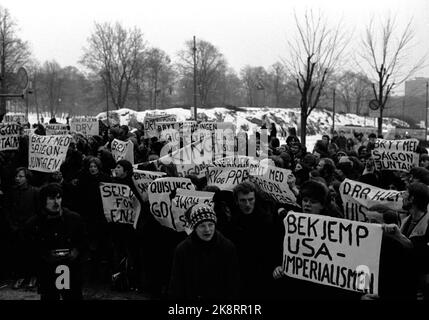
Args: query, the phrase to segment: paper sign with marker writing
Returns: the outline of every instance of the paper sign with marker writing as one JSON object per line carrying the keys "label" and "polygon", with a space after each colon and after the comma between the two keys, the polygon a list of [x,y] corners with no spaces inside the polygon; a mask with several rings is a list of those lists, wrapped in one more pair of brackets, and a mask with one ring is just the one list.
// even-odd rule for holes
{"label": "paper sign with marker writing", "polygon": [[100,183],[100,189],[105,217],[108,222],[127,224],[131,224],[135,228],[136,228],[137,223],[140,212],[141,206],[139,201],[132,191],[129,186],[121,184],[111,183]]}
{"label": "paper sign with marker writing", "polygon": [[262,166],[257,169],[250,170],[250,180],[257,185],[260,189],[262,191],[272,199],[273,201],[284,204],[297,205],[296,201],[297,201],[295,194],[291,190],[287,182],[290,175],[292,175],[292,171],[271,166]]}
{"label": "paper sign with marker writing", "polygon": [[59,171],[61,165],[65,160],[68,148],[71,142],[72,138],[70,135],[60,135],[40,136],[32,133],[29,137],[29,162],[28,169],[43,172],[52,172]]}
{"label": "paper sign with marker writing", "polygon": [[114,139],[111,144],[111,150],[113,157],[115,161],[124,160],[122,159],[127,160],[133,164],[134,164],[134,144],[130,141],[121,141],[117,139]]}
{"label": "paper sign with marker writing", "polygon": [[147,138],[158,137],[158,133],[156,125],[156,122],[161,122],[161,121],[165,122],[176,121],[178,116],[169,114],[157,115],[151,115],[147,114],[144,119],[144,123],[145,137]]}
{"label": "paper sign with marker writing", "polygon": [[164,226],[177,231],[181,228],[177,224],[171,209],[172,203],[170,196],[178,189],[195,190],[195,188],[190,179],[174,177],[166,177],[157,179],[150,183],[148,189],[148,195],[150,206],[150,210],[152,214],[159,223]]}
{"label": "paper sign with marker writing", "polygon": [[294,212],[290,211],[284,219],[285,235],[284,242],[283,269],[287,276],[324,285],[367,294],[378,294],[380,253],[382,236],[382,228],[380,224],[372,224],[318,215]]}
{"label": "paper sign with marker writing", "polygon": [[162,172],[145,171],[141,170],[134,169],[132,178],[135,185],[139,193],[142,197],[145,192],[147,192],[148,187],[151,182],[166,175],[166,173]]}
{"label": "paper sign with marker writing", "polygon": [[205,204],[213,208],[214,204],[213,200],[214,194],[213,192],[208,192],[196,191],[184,189],[176,189],[176,195],[173,199],[171,208],[172,212],[175,222],[176,230],[179,232],[184,231],[189,234],[191,231],[187,225],[186,217],[185,216],[185,212],[194,205],[199,204]]}
{"label": "paper sign with marker writing", "polygon": [[16,123],[0,123],[0,151],[11,150],[18,150],[19,146],[20,126]]}
{"label": "paper sign with marker writing", "polygon": [[47,124],[45,125],[46,135],[66,135],[70,134],[67,124],[62,124],[56,123],[58,124]]}
{"label": "paper sign with marker writing", "polygon": [[207,185],[211,185],[219,187],[221,190],[232,191],[234,187],[242,182],[247,180],[249,176],[249,168],[231,167],[226,168],[218,167],[211,167],[207,169]]}
{"label": "paper sign with marker writing", "polygon": [[375,169],[378,170],[388,170],[408,172],[413,166],[419,166],[419,155],[416,151],[418,143],[419,143],[417,139],[393,140],[377,139],[375,143],[375,147],[372,151],[372,158],[374,159]]}
{"label": "paper sign with marker writing", "polygon": [[383,218],[382,214],[370,209],[380,205],[397,212],[402,210],[403,200],[403,192],[394,190],[387,190],[379,188],[353,180],[345,179],[341,184],[339,189],[343,205],[345,217],[347,219],[365,222],[376,222],[381,223],[383,222]]}
{"label": "paper sign with marker writing", "polygon": [[98,120],[94,117],[79,117],[71,119],[70,124],[70,128],[71,132],[82,133],[80,134],[93,136],[95,135],[99,135],[99,124]]}

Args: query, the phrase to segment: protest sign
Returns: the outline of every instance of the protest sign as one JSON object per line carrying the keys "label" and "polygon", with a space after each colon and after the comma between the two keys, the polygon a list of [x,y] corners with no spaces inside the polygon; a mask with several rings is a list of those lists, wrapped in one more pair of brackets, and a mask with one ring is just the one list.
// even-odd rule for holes
{"label": "protest sign", "polygon": [[174,230],[181,229],[176,224],[171,208],[171,202],[170,195],[177,189],[195,190],[195,186],[192,184],[191,180],[186,178],[170,177],[163,178],[159,178],[150,183],[148,187],[148,195],[150,206],[150,210],[152,214],[159,223],[164,226],[170,228]]}
{"label": "protest sign", "polygon": [[18,123],[23,124],[28,122],[27,119],[26,115],[23,113],[6,113],[4,117],[2,122],[5,123]]}
{"label": "protest sign", "polygon": [[58,124],[47,124],[45,125],[46,135],[66,135],[70,134],[67,124],[62,124],[56,123]]}
{"label": "protest sign", "polygon": [[199,203],[207,205],[213,207],[214,205],[213,199],[214,193],[210,192],[192,191],[184,189],[176,189],[176,196],[172,199],[171,213],[172,211],[174,222],[175,220],[176,231],[180,232],[183,231],[187,232],[188,234],[192,231],[188,228],[185,213],[185,212],[194,205]]}
{"label": "protest sign", "polygon": [[20,126],[16,123],[1,123],[0,126],[0,151],[11,150],[18,150],[19,146],[19,136]]}
{"label": "protest sign", "polygon": [[147,192],[148,186],[151,182],[166,175],[166,173],[162,172],[145,171],[141,170],[134,169],[132,177],[134,185],[135,185],[141,197],[143,197],[144,192]]}
{"label": "protest sign", "polygon": [[384,170],[403,171],[407,172],[414,166],[419,166],[419,154],[415,152],[418,144],[418,139],[394,140],[377,139],[375,143],[375,147],[372,151],[372,158],[374,159],[375,169],[378,170]]}
{"label": "protest sign", "polygon": [[116,139],[114,139],[111,144],[111,149],[112,155],[116,162],[123,159],[127,160],[133,164],[134,164],[134,145],[132,141],[123,141]]}
{"label": "protest sign", "polygon": [[58,135],[40,136],[32,133],[29,137],[29,169],[42,172],[52,172],[59,171],[61,165],[65,160],[68,148],[72,139],[71,135]]}
{"label": "protest sign", "polygon": [[[172,148],[167,144],[161,151],[161,156],[159,160],[163,163],[166,164],[172,163],[176,165],[177,171],[179,176],[182,177],[192,174],[200,178],[205,176],[206,169],[213,161],[212,156],[213,158],[211,139],[207,139],[207,141],[193,143],[177,150],[177,145],[172,144]],[[168,153],[171,148],[175,151]]]}
{"label": "protest sign", "polygon": [[296,201],[296,196],[291,190],[287,182],[290,175],[292,175],[292,170],[283,169],[272,166],[263,166],[256,169],[250,170],[250,181],[254,183],[267,195],[274,201],[283,204],[297,205]]}
{"label": "protest sign", "polygon": [[249,175],[249,168],[231,167],[226,168],[218,167],[211,167],[207,169],[207,186],[213,185],[219,187],[221,190],[232,191],[235,186],[248,179]]}
{"label": "protest sign", "polygon": [[163,114],[161,115],[151,115],[147,114],[144,119],[144,123],[145,137],[147,138],[158,137],[158,133],[156,125],[156,122],[161,122],[161,121],[165,122],[170,121],[176,121],[177,119],[176,115]]}
{"label": "protest sign", "polygon": [[82,133],[80,134],[87,135],[99,135],[99,124],[98,120],[94,117],[75,117],[77,118],[72,118],[70,122],[70,128],[71,132]]}
{"label": "protest sign", "polygon": [[129,186],[115,183],[100,183],[100,189],[105,217],[109,223],[110,222],[128,224],[132,224],[135,229],[136,227],[140,212],[141,206],[139,201],[132,191]]}
{"label": "protest sign", "polygon": [[301,213],[290,211],[284,219],[285,233],[283,252],[283,269],[287,276],[320,284],[363,293],[378,294],[379,268],[382,233],[382,227],[378,224],[371,224],[325,216]]}
{"label": "protest sign", "polygon": [[158,137],[160,141],[168,141],[176,143],[179,143],[181,138],[185,135],[188,134],[188,135],[192,133],[193,129],[196,125],[196,121],[184,121],[180,122],[172,121],[167,122],[163,121],[156,121],[156,129],[158,133]]}
{"label": "protest sign", "polygon": [[394,190],[387,190],[379,188],[353,180],[345,179],[341,184],[339,189],[343,205],[345,217],[347,219],[365,222],[377,222],[382,223],[383,219],[382,214],[371,210],[371,208],[377,205],[381,205],[389,209],[396,211],[401,211],[403,202],[403,192]]}

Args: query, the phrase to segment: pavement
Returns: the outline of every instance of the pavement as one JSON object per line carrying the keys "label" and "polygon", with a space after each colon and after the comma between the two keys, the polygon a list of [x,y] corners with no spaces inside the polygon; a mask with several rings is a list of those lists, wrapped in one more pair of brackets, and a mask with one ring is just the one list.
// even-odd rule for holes
{"label": "pavement", "polygon": [[[128,291],[120,292],[111,290],[109,285],[89,284],[91,285],[84,286],[83,292],[84,300],[150,300],[150,295],[146,293],[132,291]],[[37,289],[12,289],[13,282],[11,281],[6,282],[0,283],[0,300],[40,300],[40,296],[37,292]]]}

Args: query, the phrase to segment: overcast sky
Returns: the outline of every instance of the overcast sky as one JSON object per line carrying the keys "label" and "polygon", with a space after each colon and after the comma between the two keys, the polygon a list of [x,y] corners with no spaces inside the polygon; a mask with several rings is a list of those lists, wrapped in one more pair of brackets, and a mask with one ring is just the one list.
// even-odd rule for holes
{"label": "overcast sky", "polygon": [[[287,54],[286,40],[294,31],[293,11],[302,12],[307,8],[321,9],[334,24],[341,16],[349,29],[354,29],[356,42],[371,17],[387,16],[389,12],[396,14],[401,27],[412,17],[417,43],[412,53],[415,59],[429,51],[429,0],[363,0],[353,1],[337,0],[210,0],[114,0],[0,0],[2,6],[9,9],[18,24],[20,37],[30,43],[34,55],[39,61],[56,60],[61,66],[72,65],[77,66],[87,39],[93,30],[94,22],[120,22],[129,27],[137,26],[142,30],[149,45],[164,49],[174,60],[178,51],[184,48],[184,42],[194,36],[211,42],[224,54],[230,66],[238,72],[245,65],[268,67]],[[429,76],[429,69],[427,66],[416,75]]]}

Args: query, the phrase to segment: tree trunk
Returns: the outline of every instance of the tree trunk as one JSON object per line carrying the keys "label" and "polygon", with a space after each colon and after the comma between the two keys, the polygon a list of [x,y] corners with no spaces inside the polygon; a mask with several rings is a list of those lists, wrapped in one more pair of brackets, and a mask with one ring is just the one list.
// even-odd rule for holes
{"label": "tree trunk", "polygon": [[307,114],[302,109],[301,112],[301,125],[300,123],[301,131],[301,144],[304,146],[306,146],[306,132],[307,118]]}
{"label": "tree trunk", "polygon": [[383,111],[383,107],[380,107],[380,117],[378,119],[378,136],[381,136],[382,134],[382,127]]}

